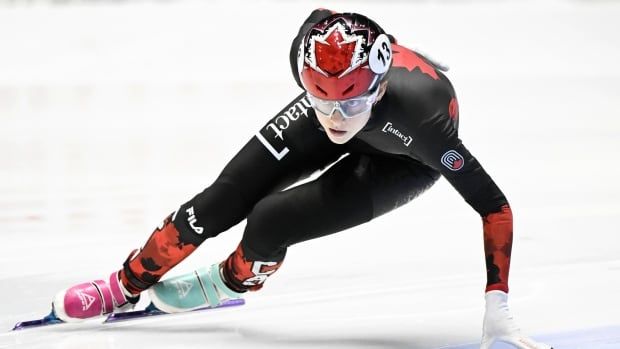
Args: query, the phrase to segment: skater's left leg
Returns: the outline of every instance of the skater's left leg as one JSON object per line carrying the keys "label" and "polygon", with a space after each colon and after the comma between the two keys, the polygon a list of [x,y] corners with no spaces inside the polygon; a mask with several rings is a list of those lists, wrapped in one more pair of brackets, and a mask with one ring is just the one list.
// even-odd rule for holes
{"label": "skater's left leg", "polygon": [[314,181],[280,192],[272,194],[259,201],[249,215],[243,238],[239,246],[221,265],[221,271],[227,285],[236,291],[257,290],[261,288],[264,281],[280,267],[289,246],[304,241],[335,233],[369,221],[408,202],[432,186],[441,175],[425,165],[399,159],[365,155],[353,154],[342,159]]}
{"label": "skater's left leg", "polygon": [[[88,318],[115,310],[130,298],[154,285],[170,270],[196,250],[206,239],[215,237],[245,219],[258,201],[267,195],[284,188],[337,160],[346,149],[329,141],[313,122],[314,115],[306,96],[303,92],[268,121],[265,127],[261,128],[231,160],[212,184],[183,205],[151,234],[143,246],[124,263],[122,269],[101,282],[80,284],[58,294],[54,302],[59,307],[78,309],[65,317]],[[98,309],[102,311],[80,311],[84,308]]]}

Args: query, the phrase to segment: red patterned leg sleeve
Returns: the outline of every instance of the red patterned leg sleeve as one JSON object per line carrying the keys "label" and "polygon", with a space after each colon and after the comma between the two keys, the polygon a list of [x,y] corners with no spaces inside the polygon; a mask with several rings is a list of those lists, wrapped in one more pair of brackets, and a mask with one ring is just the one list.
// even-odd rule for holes
{"label": "red patterned leg sleeve", "polygon": [[161,226],[154,231],[141,250],[126,261],[123,268],[120,272],[120,278],[123,285],[129,291],[134,294],[138,294],[154,284],[168,271],[179,263],[193,252],[198,247],[191,244],[185,244],[180,241],[179,233],[172,222],[172,214],[164,220]]}
{"label": "red patterned leg sleeve", "polygon": [[261,289],[266,279],[278,270],[283,261],[255,261],[247,259],[240,243],[236,250],[221,264],[224,278],[228,286],[239,292],[243,292],[247,290],[254,291]]}

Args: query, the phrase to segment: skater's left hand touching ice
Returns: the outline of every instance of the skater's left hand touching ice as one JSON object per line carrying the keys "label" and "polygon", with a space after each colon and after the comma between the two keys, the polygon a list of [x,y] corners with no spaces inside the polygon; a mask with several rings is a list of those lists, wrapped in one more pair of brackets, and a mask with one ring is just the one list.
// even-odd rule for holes
{"label": "skater's left hand touching ice", "polygon": [[480,349],[489,349],[497,341],[508,343],[519,349],[554,349],[550,346],[542,343],[536,342],[522,333],[518,327],[509,310],[507,303],[507,293],[500,291],[490,291],[485,294],[486,303],[486,307],[483,325],[483,335]]}

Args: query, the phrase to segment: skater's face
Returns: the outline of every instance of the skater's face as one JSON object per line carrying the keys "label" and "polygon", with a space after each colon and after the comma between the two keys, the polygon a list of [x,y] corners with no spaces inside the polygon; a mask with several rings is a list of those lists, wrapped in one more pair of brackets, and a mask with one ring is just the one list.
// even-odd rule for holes
{"label": "skater's face", "polygon": [[[317,116],[318,121],[324,129],[328,137],[333,143],[340,144],[344,144],[354,137],[367,123],[373,110],[370,108],[359,113],[350,115],[344,116],[339,108],[327,108],[332,113],[330,114],[325,113],[325,108],[320,108],[313,104],[313,108]],[[387,81],[383,81],[379,86],[375,96],[373,96],[371,106],[377,103],[384,96],[387,86]]]}

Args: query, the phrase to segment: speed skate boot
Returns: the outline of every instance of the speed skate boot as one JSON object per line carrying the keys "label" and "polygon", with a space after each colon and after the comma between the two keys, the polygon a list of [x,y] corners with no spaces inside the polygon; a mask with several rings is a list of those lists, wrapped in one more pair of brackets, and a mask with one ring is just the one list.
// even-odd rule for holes
{"label": "speed skate boot", "polygon": [[158,309],[168,313],[173,313],[184,312],[202,308],[213,308],[218,307],[229,301],[236,300],[242,298],[243,293],[237,292],[226,285],[222,278],[221,269],[219,264],[214,264],[210,267],[203,267],[192,272],[170,278],[159,282],[148,289],[148,295],[153,305]]}
{"label": "speed skate boot", "polygon": [[242,302],[242,296],[247,291],[256,291],[262,288],[264,281],[280,267],[282,261],[259,261],[247,257],[240,243],[236,250],[225,260],[218,264],[214,264],[210,267],[201,268],[189,273],[161,281],[149,288],[148,293],[152,304],[157,308],[167,313],[181,312],[204,308],[216,308],[227,304]]}
{"label": "speed skate boot", "polygon": [[109,314],[113,312],[121,312],[131,310],[139,300],[139,295],[131,297],[126,294],[129,292],[123,291],[123,287],[119,281],[118,272],[113,272],[110,276],[107,282],[100,280],[82,283],[59,292],[55,297],[52,304],[54,314],[61,320],[68,322],[78,322],[87,319]]}

